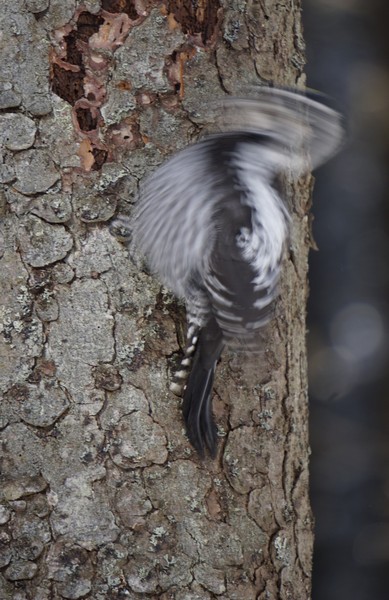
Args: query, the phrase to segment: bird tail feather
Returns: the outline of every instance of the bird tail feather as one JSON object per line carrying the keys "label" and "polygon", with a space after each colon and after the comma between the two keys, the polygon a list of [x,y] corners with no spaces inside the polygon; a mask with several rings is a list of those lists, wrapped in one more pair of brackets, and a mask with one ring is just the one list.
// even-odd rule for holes
{"label": "bird tail feather", "polygon": [[181,364],[181,370],[175,376],[171,389],[178,394],[180,384],[176,381],[181,378],[181,389],[183,385],[182,379],[187,378],[183,393],[183,403],[182,408],[187,435],[191,443],[203,459],[206,449],[214,459],[217,449],[217,431],[212,412],[212,392],[216,365],[222,351],[223,343],[221,331],[215,320],[211,319],[203,329],[189,327],[188,346],[185,352],[185,357]]}

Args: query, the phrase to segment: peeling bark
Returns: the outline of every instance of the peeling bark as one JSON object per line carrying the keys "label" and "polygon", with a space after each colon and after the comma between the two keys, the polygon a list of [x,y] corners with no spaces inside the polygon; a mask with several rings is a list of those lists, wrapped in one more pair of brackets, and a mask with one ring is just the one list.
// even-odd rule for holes
{"label": "peeling bark", "polygon": [[0,597],[7,599],[111,598],[210,599],[309,599],[313,526],[308,497],[308,454],[305,334],[306,273],[309,238],[309,178],[285,187],[293,209],[293,236],[284,272],[276,320],[264,331],[264,353],[249,357],[226,352],[217,370],[214,407],[221,434],[218,460],[200,462],[185,438],[178,399],[168,391],[172,368],[180,361],[185,316],[182,306],[143,269],[109,233],[107,223],[116,211],[130,214],[139,181],[172,152],[185,146],[213,123],[209,102],[259,81],[292,86],[303,84],[304,51],[298,2],[230,0],[192,2],[139,0],[64,2],[57,0],[16,0],[3,6],[0,16],[3,54],[0,69],[0,184],[0,272],[2,303],[0,310],[0,358],[2,486],[0,492]]}

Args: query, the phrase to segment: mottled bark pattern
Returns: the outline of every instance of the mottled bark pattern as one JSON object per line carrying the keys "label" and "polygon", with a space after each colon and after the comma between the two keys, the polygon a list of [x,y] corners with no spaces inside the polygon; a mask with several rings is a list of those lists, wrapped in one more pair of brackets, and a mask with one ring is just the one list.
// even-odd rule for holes
{"label": "mottled bark pattern", "polygon": [[304,600],[309,598],[312,538],[312,523],[308,497],[308,455],[305,326],[309,180],[285,186],[294,206],[293,231],[276,318],[264,334],[263,352],[253,357],[225,353],[217,372],[214,407],[221,434],[217,461],[200,463],[185,438],[178,399],[168,391],[171,369],[179,362],[185,313],[183,309],[109,233],[107,223],[116,212],[130,213],[139,181],[173,151],[183,147],[211,125],[211,102],[226,93],[238,93],[259,80],[292,86],[303,84],[302,66],[304,61],[299,2],[267,0],[182,1],[98,0],[17,0],[1,5],[2,57],[0,68],[0,185],[0,274],[2,297],[0,312],[0,360],[2,480],[0,514],[0,597],[5,600],[94,599],[142,599]]}

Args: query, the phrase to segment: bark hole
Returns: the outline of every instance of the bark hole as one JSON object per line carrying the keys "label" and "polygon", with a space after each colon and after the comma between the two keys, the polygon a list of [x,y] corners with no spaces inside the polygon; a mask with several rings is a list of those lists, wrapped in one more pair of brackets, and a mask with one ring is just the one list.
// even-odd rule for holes
{"label": "bark hole", "polygon": [[108,153],[105,149],[94,148],[92,151],[93,156],[95,160],[94,164],[93,165],[92,170],[99,170],[106,161],[107,159]]}
{"label": "bark hole", "polygon": [[97,117],[93,116],[91,110],[87,108],[77,108],[76,111],[77,120],[80,128],[83,131],[91,131],[97,129]]}
{"label": "bark hole", "polygon": [[132,20],[136,20],[139,16],[134,5],[134,0],[102,0],[102,9],[108,12],[113,13],[124,13],[128,15]]}
{"label": "bark hole", "polygon": [[83,62],[82,48],[79,43],[87,43],[90,37],[99,30],[99,28],[104,22],[103,18],[86,12],[82,12],[77,21],[76,29],[70,32],[64,39],[66,46],[66,53],[65,62],[69,64],[78,67],[78,70],[68,69],[58,64],[53,64],[52,81],[52,89],[54,93],[72,105],[84,95],[84,82],[85,68]]}
{"label": "bark hole", "polygon": [[191,35],[196,35],[201,34],[201,41],[205,44],[212,38],[217,28],[219,17],[220,4],[219,0],[200,0],[196,3],[191,0],[169,0],[167,3],[168,12],[174,15],[175,20],[180,23],[183,33]]}
{"label": "bark hole", "polygon": [[53,64],[52,89],[54,93],[72,105],[78,100],[83,97],[84,91],[83,83],[84,77],[84,73],[80,71],[74,72],[63,68],[56,64]]}

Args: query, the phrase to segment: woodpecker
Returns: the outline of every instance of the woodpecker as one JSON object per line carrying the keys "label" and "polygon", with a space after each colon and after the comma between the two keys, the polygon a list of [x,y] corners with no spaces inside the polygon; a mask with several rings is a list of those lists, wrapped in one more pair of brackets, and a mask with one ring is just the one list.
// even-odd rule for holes
{"label": "woodpecker", "polygon": [[[258,332],[272,317],[272,310],[277,294],[281,265],[290,230],[291,218],[286,204],[274,182],[282,172],[296,177],[322,163],[336,151],[342,140],[341,115],[317,99],[304,93],[272,88],[259,88],[253,98],[228,98],[221,103],[217,121],[218,131],[178,152],[146,179],[141,186],[134,214],[129,224],[132,242],[145,257],[152,272],[156,274],[164,285],[185,302],[188,325],[185,356],[171,386],[172,392],[183,393],[183,413],[188,439],[202,458],[206,451],[215,458],[217,447],[217,429],[212,412],[212,390],[216,365],[224,347],[256,348]],[[115,222],[123,229],[120,219]]]}

